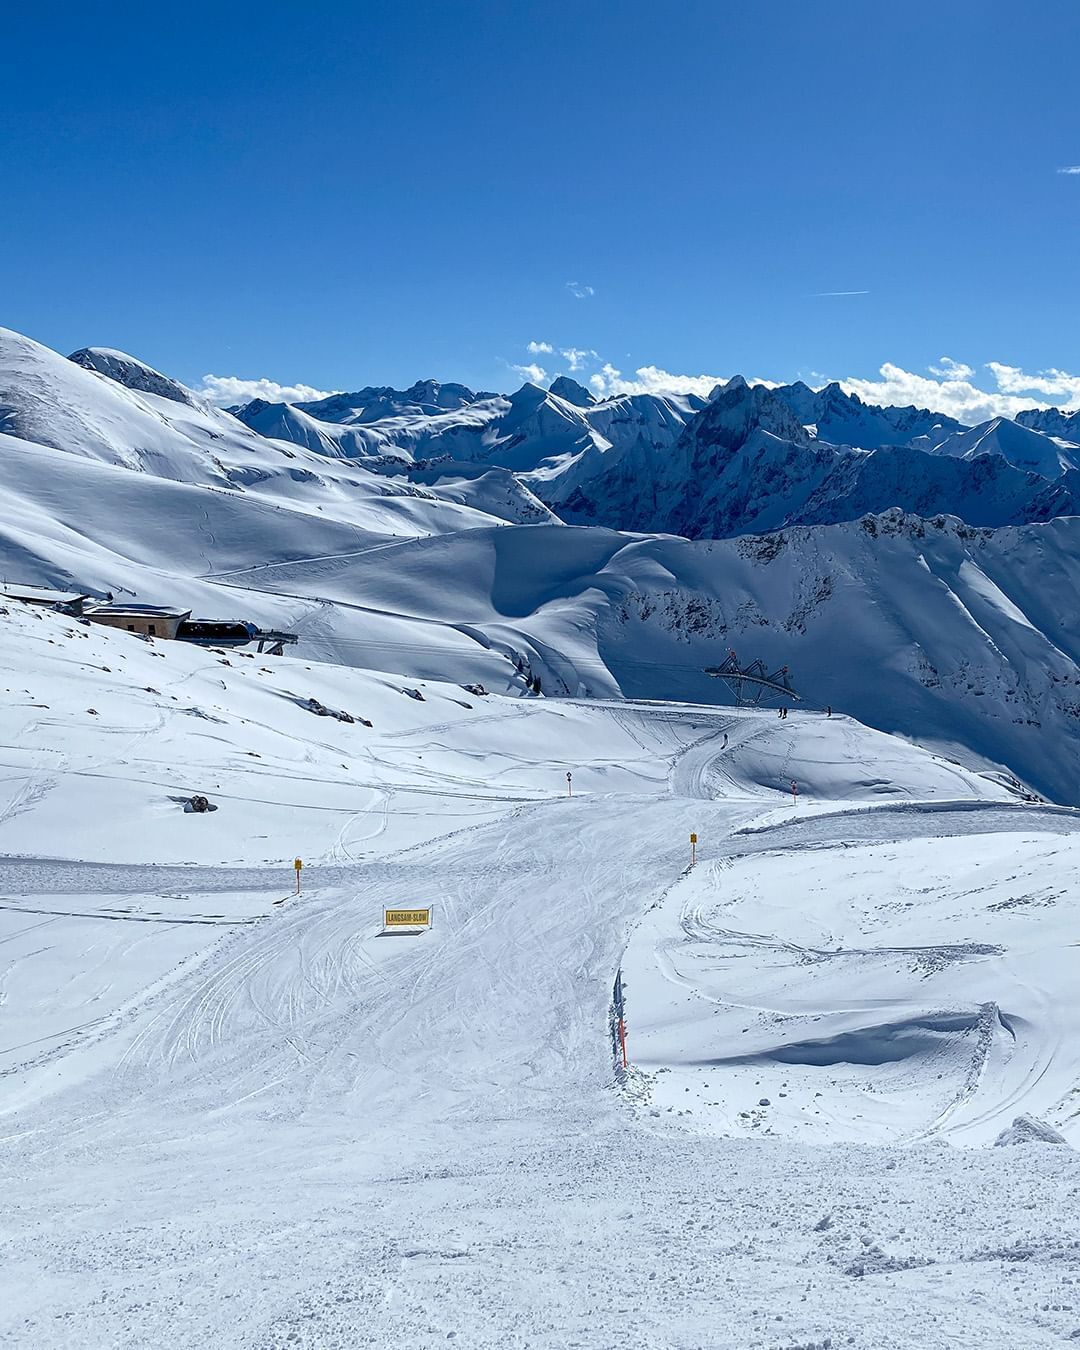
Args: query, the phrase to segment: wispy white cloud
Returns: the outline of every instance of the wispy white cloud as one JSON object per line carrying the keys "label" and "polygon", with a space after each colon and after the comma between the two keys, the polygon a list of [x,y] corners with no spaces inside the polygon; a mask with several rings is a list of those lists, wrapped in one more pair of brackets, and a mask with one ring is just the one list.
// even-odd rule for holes
{"label": "wispy white cloud", "polygon": [[530,340],[527,344],[526,349],[531,355],[550,354],[554,352],[553,344],[543,341]]}
{"label": "wispy white cloud", "polygon": [[510,366],[523,380],[538,385],[543,385],[547,379],[547,370],[535,363],[517,364]]}
{"label": "wispy white cloud", "polygon": [[570,372],[575,373],[579,372],[595,361],[599,360],[598,353],[591,349],[578,349],[574,347],[560,349],[560,354],[568,363]]}
{"label": "wispy white cloud", "polygon": [[1027,375],[1021,368],[990,361],[987,366],[993,374],[999,389],[1008,394],[1020,394],[1026,391],[1035,392],[1055,400],[1064,400],[1070,404],[1080,404],[1080,377],[1054,368]]}
{"label": "wispy white cloud", "polygon": [[955,361],[947,356],[941,356],[937,366],[932,365],[927,368],[934,375],[946,380],[968,380],[975,374],[974,368],[964,363]]}
{"label": "wispy white cloud", "polygon": [[1063,175],[1080,175],[1080,165],[1075,165],[1073,166],[1066,166],[1058,168],[1057,173]]}
{"label": "wispy white cloud", "polygon": [[230,406],[261,399],[271,402],[304,402],[320,400],[337,391],[325,391],[303,384],[286,385],[267,378],[245,379],[239,377],[208,374],[203,377],[203,386],[195,392],[208,401],[223,406]]}
{"label": "wispy white cloud", "polygon": [[594,296],[596,291],[593,286],[577,281],[568,281],[565,286],[575,298],[582,299]]}
{"label": "wispy white cloud", "polygon": [[813,293],[811,298],[848,297],[870,295],[870,290],[842,290],[838,291],[832,291]]}

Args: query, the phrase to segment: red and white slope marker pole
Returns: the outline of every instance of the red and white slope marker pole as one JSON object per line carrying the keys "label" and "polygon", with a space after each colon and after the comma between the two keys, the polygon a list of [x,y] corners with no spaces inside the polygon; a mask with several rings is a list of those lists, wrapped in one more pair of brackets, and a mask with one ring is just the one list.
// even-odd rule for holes
{"label": "red and white slope marker pole", "polygon": [[626,1041],[625,1012],[625,999],[622,980],[622,973],[620,968],[616,975],[614,995],[617,1035],[622,1067],[624,1071],[629,1068]]}

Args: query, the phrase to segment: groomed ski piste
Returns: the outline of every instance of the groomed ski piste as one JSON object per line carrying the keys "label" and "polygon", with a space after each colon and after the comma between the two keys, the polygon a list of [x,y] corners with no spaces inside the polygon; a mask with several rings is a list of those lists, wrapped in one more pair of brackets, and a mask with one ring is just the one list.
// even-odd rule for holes
{"label": "groomed ski piste", "polygon": [[[768,1347],[1052,1347],[1080,1336],[1080,1063],[1075,982],[1080,812],[1024,799],[1003,774],[973,770],[837,714],[481,694],[457,684],[148,640],[12,603],[0,617],[0,960],[1,1343],[21,1347]],[[431,906],[431,931],[383,936],[382,909]],[[611,1037],[612,983],[623,972],[630,1068],[623,1071]],[[184,809],[194,793],[207,796],[210,812]]]}

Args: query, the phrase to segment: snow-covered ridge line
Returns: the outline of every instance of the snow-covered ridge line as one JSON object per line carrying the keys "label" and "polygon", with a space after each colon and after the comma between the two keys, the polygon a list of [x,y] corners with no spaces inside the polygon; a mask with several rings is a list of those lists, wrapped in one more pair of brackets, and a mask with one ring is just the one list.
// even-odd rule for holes
{"label": "snow-covered ridge line", "polygon": [[[301,652],[316,659],[521,693],[536,678],[547,696],[720,701],[727,692],[705,674],[735,648],[743,657],[791,667],[806,698],[1013,775],[1045,797],[1075,803],[1079,790],[1072,764],[1080,725],[1080,650],[1074,598],[1080,588],[1075,518],[991,529],[941,514],[871,513],[838,524],[785,524],[795,514],[829,519],[827,488],[841,484],[851,511],[870,501],[877,468],[929,464],[944,482],[974,482],[970,504],[1016,505],[1011,485],[1034,477],[1051,494],[1066,493],[1071,475],[1052,481],[1011,469],[1000,456],[931,456],[893,447],[873,453],[816,442],[776,392],[733,382],[696,410],[692,400],[614,400],[584,407],[530,385],[503,404],[506,460],[537,463],[529,429],[547,434],[552,451],[537,469],[514,469],[467,457],[396,468],[337,457],[257,434],[228,414],[119,382],[98,365],[147,387],[166,377],[137,371],[114,353],[95,355],[89,370],[15,334],[0,338],[0,467],[6,494],[0,513],[0,563],[8,580],[138,595],[140,601],[190,608],[196,618],[240,620],[299,634]],[[610,510],[657,512],[686,532],[724,532],[750,520],[767,532],[693,541],[648,530],[567,529],[537,497],[569,488],[584,497],[598,481],[611,484]],[[410,397],[460,404],[425,420],[480,416],[490,399],[423,387]],[[553,451],[565,435],[586,437],[580,452],[565,460]],[[715,527],[732,501],[740,518]]]}
{"label": "snow-covered ridge line", "polygon": [[294,407],[257,403],[236,411],[253,428],[334,456],[357,457],[401,472],[402,463],[472,459],[510,468],[567,521],[716,538],[801,523],[830,523],[895,506],[927,514],[949,512],[976,524],[1020,523],[1076,513],[1080,444],[1002,418],[973,428],[921,409],[869,407],[834,384],[816,392],[804,384],[767,388],[736,378],[714,390],[710,400],[643,395],[597,400],[565,377],[546,391],[528,384],[511,396],[473,395],[457,386],[451,400],[417,394],[434,382],[406,391],[370,390]]}

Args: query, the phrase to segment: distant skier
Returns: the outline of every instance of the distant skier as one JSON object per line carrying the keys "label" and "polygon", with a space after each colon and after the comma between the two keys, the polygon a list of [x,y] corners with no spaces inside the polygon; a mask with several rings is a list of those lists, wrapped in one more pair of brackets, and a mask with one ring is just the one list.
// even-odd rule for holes
{"label": "distant skier", "polygon": [[832,709],[831,705],[827,705],[826,713],[827,711],[827,717],[831,718],[832,714]]}
{"label": "distant skier", "polygon": [[722,749],[726,749],[728,744],[728,734],[725,732],[723,736]]}
{"label": "distant skier", "polygon": [[798,788],[796,780],[792,779],[790,784],[793,800],[793,804],[797,805]]}

